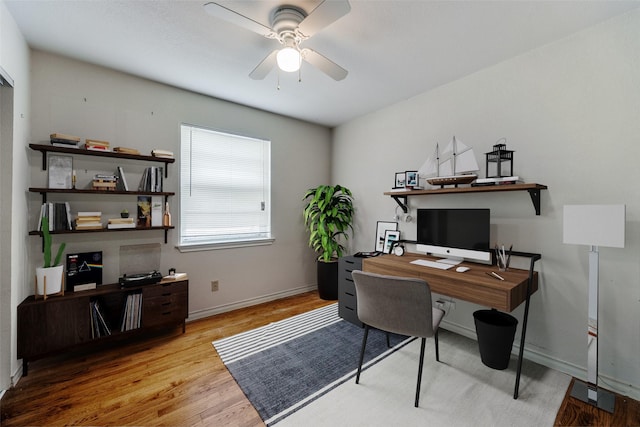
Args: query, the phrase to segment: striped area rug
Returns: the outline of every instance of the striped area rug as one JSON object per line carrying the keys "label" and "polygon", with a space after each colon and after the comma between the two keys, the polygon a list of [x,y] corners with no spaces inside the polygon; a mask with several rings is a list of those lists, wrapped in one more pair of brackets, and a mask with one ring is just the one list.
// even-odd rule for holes
{"label": "striped area rug", "polygon": [[[234,336],[212,342],[214,347],[240,387],[267,425],[273,425],[351,378],[355,376],[363,333],[363,329],[339,318],[337,303]],[[391,348],[387,347],[385,334],[372,329],[369,337],[365,359],[365,368],[374,364],[413,340],[406,337],[391,335]]]}

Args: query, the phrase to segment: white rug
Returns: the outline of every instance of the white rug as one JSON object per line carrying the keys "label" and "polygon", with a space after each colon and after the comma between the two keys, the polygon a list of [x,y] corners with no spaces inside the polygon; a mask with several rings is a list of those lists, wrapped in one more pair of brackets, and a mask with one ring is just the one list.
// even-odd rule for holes
{"label": "white rug", "polygon": [[440,336],[440,362],[436,362],[432,339],[427,340],[419,409],[414,407],[414,402],[420,341],[416,340],[362,373],[358,386],[353,378],[278,423],[277,427],[296,426],[516,426],[552,426],[571,379],[569,376],[526,360],[523,364],[518,400],[512,399],[515,379],[516,360],[513,356],[508,370],[500,371],[489,368],[482,364],[475,341],[441,329]]}

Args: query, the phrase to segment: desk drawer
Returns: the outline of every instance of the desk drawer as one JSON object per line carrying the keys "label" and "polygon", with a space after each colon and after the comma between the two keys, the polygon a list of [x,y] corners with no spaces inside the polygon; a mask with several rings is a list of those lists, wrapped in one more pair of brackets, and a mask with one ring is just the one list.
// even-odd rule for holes
{"label": "desk drawer", "polygon": [[340,258],[339,263],[338,282],[339,316],[346,320],[359,326],[363,326],[359,320],[357,314],[357,299],[354,282],[351,274],[353,270],[362,270],[362,258],[351,256]]}

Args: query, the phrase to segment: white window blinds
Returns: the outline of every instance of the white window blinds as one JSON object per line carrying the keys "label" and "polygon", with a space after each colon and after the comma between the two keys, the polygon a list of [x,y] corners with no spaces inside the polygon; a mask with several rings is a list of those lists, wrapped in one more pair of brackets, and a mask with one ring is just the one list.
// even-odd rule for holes
{"label": "white window blinds", "polygon": [[180,224],[181,246],[228,244],[271,239],[270,198],[270,141],[229,134],[188,125],[181,125],[181,161]]}

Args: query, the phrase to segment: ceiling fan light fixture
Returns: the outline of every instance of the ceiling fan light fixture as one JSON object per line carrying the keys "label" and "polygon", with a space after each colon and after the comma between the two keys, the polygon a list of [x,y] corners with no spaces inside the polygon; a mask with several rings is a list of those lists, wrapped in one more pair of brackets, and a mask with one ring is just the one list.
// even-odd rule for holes
{"label": "ceiling fan light fixture", "polygon": [[291,47],[283,47],[277,54],[277,62],[278,66],[282,71],[289,72],[294,72],[299,70],[301,65],[301,54],[299,50],[295,48]]}

